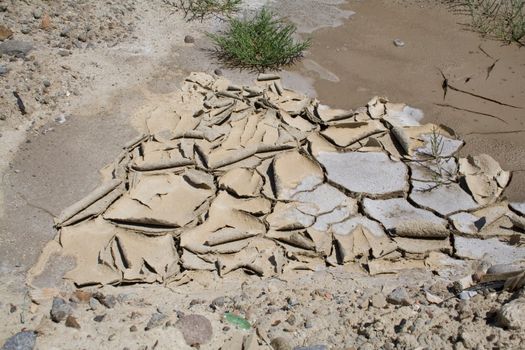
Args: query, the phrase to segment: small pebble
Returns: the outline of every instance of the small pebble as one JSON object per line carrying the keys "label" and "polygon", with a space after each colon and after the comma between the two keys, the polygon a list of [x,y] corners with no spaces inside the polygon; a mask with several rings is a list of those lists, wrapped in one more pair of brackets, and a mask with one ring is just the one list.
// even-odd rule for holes
{"label": "small pebble", "polygon": [[394,39],[393,42],[396,47],[403,47],[405,46],[405,42],[400,39]]}
{"label": "small pebble", "polygon": [[214,70],[214,74],[218,76],[222,76],[223,74],[222,70],[217,68],[217,69]]}
{"label": "small pebble", "polygon": [[188,44],[194,43],[195,41],[194,37],[190,35],[186,35],[184,39],[184,42]]}

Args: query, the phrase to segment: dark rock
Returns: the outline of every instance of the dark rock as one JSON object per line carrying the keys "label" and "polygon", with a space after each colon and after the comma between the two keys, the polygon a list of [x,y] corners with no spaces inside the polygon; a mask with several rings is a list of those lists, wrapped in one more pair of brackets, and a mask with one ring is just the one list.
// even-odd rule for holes
{"label": "dark rock", "polygon": [[72,313],[72,309],[71,306],[62,299],[57,297],[56,296],[53,300],[52,307],[50,313],[51,319],[55,322],[60,322],[63,320]]}
{"label": "dark rock", "polygon": [[106,315],[107,314],[101,314],[103,315],[98,315],[93,318],[94,321],[97,322],[102,322],[104,319]]}
{"label": "dark rock", "polygon": [[184,39],[184,42],[188,44],[192,43],[196,42],[195,41],[194,37],[190,35],[186,35]]}
{"label": "dark rock", "polygon": [[92,296],[97,300],[103,305],[108,308],[112,308],[116,305],[117,301],[117,299],[115,296],[111,295],[104,295],[101,293],[97,293]]}
{"label": "dark rock", "polygon": [[272,340],[270,344],[274,350],[292,350],[292,347],[287,339],[283,337],[279,337],[272,339]]}
{"label": "dark rock", "polygon": [[211,303],[211,307],[215,308],[216,309],[225,306],[225,305],[227,301],[225,297],[221,296],[214,299]]}
{"label": "dark rock", "polygon": [[218,76],[222,76],[223,74],[222,70],[217,68],[217,69],[214,70],[214,74]]}
{"label": "dark rock", "polygon": [[0,55],[7,55],[15,57],[24,57],[34,48],[32,43],[16,40],[11,40],[0,43]]}
{"label": "dark rock", "polygon": [[182,317],[177,323],[176,326],[180,329],[182,333],[186,343],[191,346],[194,346],[208,343],[212,339],[213,331],[211,323],[207,318],[201,315],[193,314]]}
{"label": "dark rock", "polygon": [[9,71],[10,69],[8,67],[1,65],[0,66],[0,76],[2,76],[6,75]]}
{"label": "dark rock", "polygon": [[74,316],[68,315],[65,322],[66,327],[74,328],[79,329],[81,328],[80,325],[77,320]]}
{"label": "dark rock", "polygon": [[407,306],[412,304],[412,302],[405,288],[401,287],[399,287],[395,289],[388,295],[387,300],[390,303],[396,305],[400,305]]}
{"label": "dark rock", "polygon": [[139,329],[134,325],[132,325],[130,328],[130,332],[135,332]]}
{"label": "dark rock", "polygon": [[7,339],[7,340],[2,347],[1,350],[31,350],[34,348],[36,341],[36,334],[31,331],[24,331],[18,333]]}
{"label": "dark rock", "polygon": [[43,80],[43,83],[44,87],[49,87],[51,86],[51,82],[50,81],[46,79],[47,80]]}
{"label": "dark rock", "polygon": [[167,316],[163,314],[159,313],[154,313],[151,317],[146,326],[145,329],[147,331],[149,330],[160,326],[163,325],[167,318]]}
{"label": "dark rock", "polygon": [[95,311],[96,310],[102,307],[101,303],[96,299],[92,297],[91,299],[90,297],[89,304],[90,308]]}

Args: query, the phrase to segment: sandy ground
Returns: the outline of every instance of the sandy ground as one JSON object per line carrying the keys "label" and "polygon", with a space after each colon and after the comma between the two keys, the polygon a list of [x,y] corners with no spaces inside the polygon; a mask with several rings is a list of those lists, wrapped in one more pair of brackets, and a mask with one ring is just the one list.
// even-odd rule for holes
{"label": "sandy ground", "polygon": [[[40,329],[40,349],[91,348],[153,348],[157,339],[171,340],[183,349],[179,336],[157,331],[129,336],[133,310],[140,313],[138,324],[143,329],[154,310],[167,305],[163,312],[176,320],[179,311],[203,313],[214,321],[215,342],[206,348],[217,349],[231,335],[210,303],[218,296],[237,297],[243,312],[254,303],[279,309],[290,303],[283,291],[307,289],[321,284],[331,296],[355,291],[341,302],[351,306],[340,311],[329,296],[331,307],[324,304],[328,297],[302,296],[299,301],[304,304],[294,330],[288,332],[283,325],[290,316],[289,310],[278,317],[280,325],[270,337],[285,336],[295,345],[329,344],[334,348],[373,348],[389,342],[400,344],[399,349],[425,346],[425,339],[399,339],[392,326],[402,324],[413,325],[420,316],[417,295],[432,276],[418,272],[405,274],[394,282],[388,278],[371,279],[361,274],[359,285],[349,279],[356,275],[323,273],[316,277],[292,276],[288,283],[274,288],[260,281],[253,281],[254,289],[245,296],[239,283],[200,281],[176,291],[157,286],[150,289],[141,286],[103,290],[108,294],[124,296],[105,323],[91,323],[95,313],[106,313],[104,307],[96,312],[91,307],[79,306],[77,316],[83,326],[81,332],[53,323],[47,318],[49,302],[32,311],[24,283],[25,273],[35,261],[45,243],[55,235],[51,219],[62,209],[91,191],[99,181],[98,170],[115,157],[124,143],[141,131],[144,116],[170,98],[183,76],[194,70],[212,72],[221,66],[209,57],[203,49],[210,46],[203,32],[221,25],[215,21],[188,23],[164,6],[137,1],[131,18],[135,18],[134,38],[123,39],[111,47],[102,45],[88,50],[71,48],[71,56],[56,56],[56,49],[39,42],[36,51],[43,67],[67,65],[70,69],[53,73],[55,79],[80,73],[81,81],[76,94],[58,100],[56,109],[44,114],[17,116],[13,107],[7,107],[14,117],[0,125],[0,170],[3,176],[0,191],[0,276],[3,282],[0,288],[0,343],[22,329]],[[363,105],[374,95],[388,96],[392,101],[401,101],[425,110],[426,120],[450,125],[468,142],[464,153],[489,153],[515,175],[506,196],[513,200],[525,201],[524,110],[505,107],[450,90],[444,102],[439,67],[454,86],[513,105],[524,106],[525,51],[481,38],[457,25],[462,20],[441,7],[424,2],[386,1],[335,1],[311,2],[306,6],[295,1],[282,1],[283,13],[299,22],[303,35],[312,35],[314,44],[304,61],[282,75],[287,86],[319,97],[322,102],[335,107],[352,108]],[[509,297],[492,294],[466,307],[454,299],[450,308],[459,310],[443,347],[472,348],[489,344],[519,349],[519,338],[512,332],[494,327],[480,346],[475,340],[476,328],[488,323],[483,316]],[[388,295],[397,286],[409,287],[412,301],[399,312],[397,306],[369,307],[368,302],[374,294]],[[388,337],[380,337],[385,325],[373,328],[374,335],[356,334],[389,312],[395,315],[388,325]],[[253,80],[254,74],[221,69],[228,78],[240,82]],[[504,120],[440,106],[437,102],[490,114]],[[358,316],[348,318],[353,331],[348,335],[344,317],[335,317],[336,313]],[[253,320],[265,318],[266,307],[254,312]],[[52,285],[60,271],[59,265],[46,282]],[[321,324],[305,328],[307,318],[318,320]],[[185,35],[195,36],[196,44],[184,44]],[[407,45],[396,48],[391,41],[397,37]],[[214,290],[195,297],[193,289]],[[261,291],[278,300],[272,302],[260,297]],[[472,321],[462,329],[463,312]],[[498,60],[488,79],[486,68]],[[54,120],[60,115],[65,116],[65,124]],[[48,107],[35,105],[31,110],[38,111]],[[438,312],[442,318],[445,325],[447,312]],[[252,1],[249,5],[256,6],[264,1]],[[492,58],[479,49],[480,45]],[[125,294],[132,295],[128,303]],[[472,267],[463,267],[468,273]]]}

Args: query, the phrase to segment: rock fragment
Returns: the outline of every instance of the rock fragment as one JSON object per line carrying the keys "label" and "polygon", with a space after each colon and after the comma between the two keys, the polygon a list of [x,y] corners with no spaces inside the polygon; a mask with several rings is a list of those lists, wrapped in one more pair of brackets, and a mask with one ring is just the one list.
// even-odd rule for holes
{"label": "rock fragment", "polygon": [[61,322],[63,320],[72,313],[72,309],[70,305],[64,300],[61,298],[55,297],[54,299],[53,297],[52,307],[50,311],[50,315],[52,320],[57,323]]}
{"label": "rock fragment", "polygon": [[8,40],[0,43],[0,55],[6,55],[16,57],[25,57],[33,48],[33,44],[29,42],[20,41],[16,40]]}
{"label": "rock fragment", "polygon": [[31,331],[22,331],[12,336],[6,340],[1,349],[2,350],[33,350],[35,346],[36,342],[36,333]]}
{"label": "rock fragment", "polygon": [[497,316],[499,325],[503,327],[515,330],[525,330],[525,299],[522,297],[513,300],[502,306],[498,312]]}
{"label": "rock fragment", "polygon": [[201,345],[206,344],[211,340],[213,333],[213,329],[211,323],[205,316],[194,314],[184,316],[176,323],[176,327],[179,328],[183,335],[185,341],[187,345],[193,346],[197,346]]}
{"label": "rock fragment", "polygon": [[396,305],[407,306],[412,304],[413,302],[408,294],[407,290],[403,287],[399,287],[395,289],[387,296],[387,301],[392,304]]}

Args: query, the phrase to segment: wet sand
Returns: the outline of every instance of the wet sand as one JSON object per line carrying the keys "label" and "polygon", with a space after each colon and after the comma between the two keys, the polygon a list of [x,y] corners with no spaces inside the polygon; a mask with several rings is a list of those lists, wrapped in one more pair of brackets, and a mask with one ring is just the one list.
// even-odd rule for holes
{"label": "wet sand", "polygon": [[[449,80],[449,84],[457,88],[511,105],[525,107],[525,49],[482,38],[476,33],[471,32],[463,25],[468,19],[452,13],[443,6],[424,2],[394,1],[383,0],[379,1],[349,1],[343,8],[357,12],[340,27],[323,29],[314,33],[313,45],[306,59],[295,68],[299,73],[316,79],[315,88],[321,101],[334,107],[351,109],[364,105],[374,95],[387,96],[392,102],[404,102],[425,112],[424,121],[447,125],[456,131],[467,143],[461,154],[473,154],[488,153],[494,157],[504,169],[513,171],[513,179],[505,194],[511,201],[525,201],[525,109],[505,106],[450,89],[444,100],[443,95],[441,70]],[[405,47],[396,47],[393,42],[397,37],[405,43]],[[488,76],[488,68],[495,63]],[[470,112],[466,110],[482,113],[486,115]]]}

